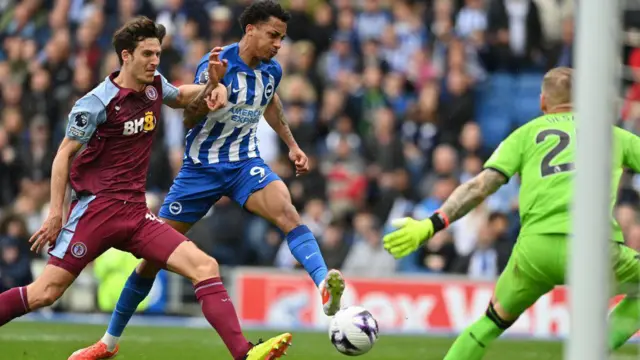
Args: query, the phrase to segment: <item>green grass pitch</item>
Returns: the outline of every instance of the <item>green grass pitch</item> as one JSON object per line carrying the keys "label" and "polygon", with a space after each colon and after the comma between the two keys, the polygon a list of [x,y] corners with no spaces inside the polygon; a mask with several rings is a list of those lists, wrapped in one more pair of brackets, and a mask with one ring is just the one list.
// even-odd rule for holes
{"label": "green grass pitch", "polygon": [[[16,322],[0,328],[0,359],[23,360],[51,360],[66,359],[74,350],[88,345],[100,338],[106,326],[25,322]],[[213,330],[203,329],[150,327],[130,326],[125,333],[117,360],[161,360],[188,359],[193,360],[230,359],[226,349]],[[359,357],[364,360],[388,360],[399,359],[442,360],[453,339],[436,337],[396,336],[381,334],[381,338],[369,354]],[[485,359],[492,360],[532,359],[541,360],[562,360],[562,344],[557,342],[501,340],[491,347]],[[328,335],[324,333],[294,332],[293,347],[291,347],[285,360],[337,360],[350,358],[338,353],[329,342]],[[612,359],[638,359],[637,343],[627,346],[610,358]],[[246,333],[251,341],[272,336],[277,333],[262,331],[247,331]]]}

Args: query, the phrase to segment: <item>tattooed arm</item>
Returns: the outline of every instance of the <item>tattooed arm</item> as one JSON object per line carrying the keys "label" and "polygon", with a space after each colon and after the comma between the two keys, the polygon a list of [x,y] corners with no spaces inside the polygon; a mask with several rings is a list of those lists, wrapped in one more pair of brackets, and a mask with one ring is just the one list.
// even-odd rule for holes
{"label": "tattooed arm", "polygon": [[[226,59],[220,60],[219,56],[224,49],[221,47],[215,47],[210,51],[208,60],[205,74],[197,72],[195,77],[200,80],[200,75],[204,75],[207,80],[206,84],[195,97],[186,105],[183,117],[183,123],[186,128],[190,129],[205,115],[209,112],[221,108],[226,102],[227,95],[225,86],[220,82],[226,73],[228,63]],[[214,102],[216,107],[212,108],[208,105],[214,105]],[[207,103],[207,97],[209,100],[210,104]]]}
{"label": "tattooed arm", "polygon": [[448,198],[440,209],[448,218],[449,222],[452,223],[465,215],[485,200],[490,195],[494,193],[503,185],[507,182],[506,176],[495,170],[489,168],[484,170],[472,179],[457,187],[455,191]]}
{"label": "tattooed arm", "polygon": [[218,86],[218,82],[211,82],[211,81],[206,84],[207,85],[202,87],[201,91],[186,105],[184,112],[183,124],[189,129],[193,127],[196,123],[200,119],[209,112],[209,109],[206,102],[206,97]]}
{"label": "tattooed arm", "polygon": [[273,98],[267,107],[264,113],[264,116],[267,122],[270,126],[286,144],[291,149],[298,148],[298,145],[292,134],[285,116],[282,103],[278,95],[274,94]]}

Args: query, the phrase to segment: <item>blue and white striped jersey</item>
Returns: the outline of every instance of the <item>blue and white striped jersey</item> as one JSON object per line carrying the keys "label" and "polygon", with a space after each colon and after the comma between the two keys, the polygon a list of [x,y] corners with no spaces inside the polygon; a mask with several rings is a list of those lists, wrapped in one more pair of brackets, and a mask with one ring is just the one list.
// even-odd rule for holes
{"label": "blue and white striped jersey", "polygon": [[[205,165],[226,162],[235,162],[252,158],[259,157],[257,133],[257,124],[262,117],[265,109],[273,97],[282,77],[282,69],[277,61],[263,62],[253,70],[240,59],[238,43],[224,47],[219,58],[228,60],[228,68],[222,82],[228,89],[228,102],[226,107],[215,112],[209,113],[206,118],[187,133],[184,160],[188,163]],[[208,53],[201,59],[196,72],[194,83],[203,84],[207,82]]]}

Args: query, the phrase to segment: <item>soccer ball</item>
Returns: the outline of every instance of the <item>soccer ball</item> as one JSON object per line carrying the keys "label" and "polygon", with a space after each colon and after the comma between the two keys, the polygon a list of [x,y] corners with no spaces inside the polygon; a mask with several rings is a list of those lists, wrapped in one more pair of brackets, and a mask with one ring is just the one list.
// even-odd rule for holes
{"label": "soccer ball", "polygon": [[358,306],[350,306],[338,311],[331,321],[329,329],[329,336],[332,343],[340,353],[350,356],[357,356],[367,353],[373,346],[378,338],[379,327],[377,322],[369,311],[362,307]]}

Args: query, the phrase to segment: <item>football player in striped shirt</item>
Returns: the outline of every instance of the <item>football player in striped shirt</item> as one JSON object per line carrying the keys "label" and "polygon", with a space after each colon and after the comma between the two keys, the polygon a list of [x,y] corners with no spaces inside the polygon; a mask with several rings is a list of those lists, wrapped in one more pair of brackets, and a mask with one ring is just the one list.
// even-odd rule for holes
{"label": "football player in striped shirt", "polygon": [[[286,235],[286,240],[294,257],[306,270],[318,288],[324,311],[327,316],[334,315],[340,308],[345,282],[339,270],[328,270],[316,239],[307,226],[303,225],[285,184],[269,167],[260,156],[256,134],[258,123],[263,116],[289,148],[289,158],[295,165],[297,175],[303,175],[309,170],[307,157],[295,141],[285,117],[282,104],[276,92],[282,77],[282,68],[275,58],[285,36],[290,15],[274,0],[264,0],[251,4],[239,18],[245,33],[240,42],[218,49],[220,60],[224,65],[219,73],[219,82],[227,87],[228,99],[226,107],[197,119],[184,119],[190,130],[187,135],[183,165],[168,194],[160,211],[160,218],[178,231],[185,233],[223,196],[228,196],[249,211],[262,217],[274,224]],[[128,281],[119,299],[104,340],[114,347],[138,305],[150,292],[151,286],[139,287],[140,281]],[[160,269],[157,265],[143,260],[129,279],[145,279],[147,284],[151,283]],[[209,56],[204,56],[199,64],[193,81],[198,84],[207,84]]]}

